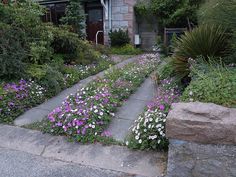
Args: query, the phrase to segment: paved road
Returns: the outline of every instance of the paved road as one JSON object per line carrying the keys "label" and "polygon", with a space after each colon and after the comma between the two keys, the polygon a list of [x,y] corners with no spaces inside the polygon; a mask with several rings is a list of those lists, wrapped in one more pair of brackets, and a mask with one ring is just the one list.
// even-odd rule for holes
{"label": "paved road", "polygon": [[0,148],[0,177],[131,177],[130,175],[123,173],[109,170],[105,170],[97,168],[91,168],[87,166],[83,166],[76,164],[60,161],[49,158],[44,158],[40,156],[34,155],[24,152],[2,148]]}

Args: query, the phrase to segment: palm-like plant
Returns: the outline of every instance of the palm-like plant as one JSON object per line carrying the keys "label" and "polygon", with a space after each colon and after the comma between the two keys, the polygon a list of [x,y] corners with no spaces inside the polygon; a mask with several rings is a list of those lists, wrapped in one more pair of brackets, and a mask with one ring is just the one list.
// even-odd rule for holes
{"label": "palm-like plant", "polygon": [[228,43],[228,38],[229,38],[225,29],[222,26],[204,24],[196,28],[189,32],[187,32],[182,36],[175,41],[174,58],[173,56],[174,60],[173,62],[177,76],[181,77],[182,78],[186,77],[189,73],[189,69],[188,60],[190,58],[195,59],[199,56],[201,56],[206,59],[209,57],[221,57],[227,54],[229,46]]}

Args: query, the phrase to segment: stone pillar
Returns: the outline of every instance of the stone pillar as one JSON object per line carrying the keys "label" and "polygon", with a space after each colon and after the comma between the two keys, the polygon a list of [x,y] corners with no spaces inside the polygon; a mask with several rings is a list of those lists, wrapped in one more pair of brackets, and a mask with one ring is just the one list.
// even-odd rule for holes
{"label": "stone pillar", "polygon": [[196,103],[181,103],[173,104],[173,108],[167,117],[166,130],[166,134],[170,141],[168,158],[167,177],[236,177],[236,109],[227,108],[213,104],[194,102]]}

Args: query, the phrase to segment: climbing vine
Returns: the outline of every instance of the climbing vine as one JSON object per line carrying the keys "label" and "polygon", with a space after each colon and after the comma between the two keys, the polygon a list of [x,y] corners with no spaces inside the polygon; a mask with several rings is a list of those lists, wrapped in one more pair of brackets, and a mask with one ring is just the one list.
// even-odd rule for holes
{"label": "climbing vine", "polygon": [[161,28],[166,27],[185,27],[189,25],[190,23],[195,24],[197,23],[197,13],[196,13],[199,6],[204,0],[174,0],[176,1],[170,0],[152,0],[146,1],[142,0],[137,3],[134,8],[137,19],[144,18],[154,17],[158,19],[159,24]]}

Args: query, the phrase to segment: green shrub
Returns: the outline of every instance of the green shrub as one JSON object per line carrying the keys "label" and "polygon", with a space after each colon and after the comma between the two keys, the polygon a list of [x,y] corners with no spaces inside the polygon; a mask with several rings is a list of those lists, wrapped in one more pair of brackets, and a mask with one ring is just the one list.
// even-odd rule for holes
{"label": "green shrub", "polygon": [[57,94],[63,90],[66,86],[64,78],[62,74],[62,73],[47,65],[45,65],[43,69],[47,73],[38,81],[46,90],[46,95],[47,97],[51,97]]}
{"label": "green shrub", "polygon": [[172,58],[166,58],[165,60],[166,64],[162,67],[158,67],[160,68],[157,73],[158,73],[158,79],[162,80],[168,78],[172,78],[174,75],[173,60]]}
{"label": "green shrub", "polygon": [[0,73],[0,78],[10,79],[13,78],[19,78],[24,76],[25,71],[25,67],[24,60],[27,56],[26,52],[23,45],[22,44],[20,39],[24,36],[24,32],[20,29],[16,30],[11,28],[10,25],[5,24],[0,22]]}
{"label": "green shrub", "polygon": [[49,47],[47,46],[49,46],[47,42],[48,41],[37,41],[39,42],[34,42],[30,43],[30,57],[29,62],[35,64],[42,64],[50,62],[53,52],[51,48]]}
{"label": "green shrub", "polygon": [[184,92],[182,96],[182,101],[190,102],[191,101],[197,101],[209,103],[213,103],[229,107],[236,107],[236,69],[234,68],[227,68],[219,64],[214,63],[209,64],[205,63],[203,64],[197,65],[193,67],[193,73],[191,73],[195,76],[194,78]]}
{"label": "green shrub", "polygon": [[142,53],[142,51],[140,49],[136,48],[132,45],[130,44],[126,44],[125,46],[119,47],[115,47],[111,48],[111,52],[112,54],[125,55],[136,55]]}
{"label": "green shrub", "polygon": [[177,39],[175,44],[174,55],[174,62],[173,60],[174,65],[177,75],[181,78],[185,77],[189,74],[188,61],[189,58],[195,59],[199,56],[203,56],[204,58],[211,57],[216,57],[225,56],[227,53],[229,48],[228,41],[228,36],[223,28],[219,26],[213,25],[202,25],[198,27],[189,32],[186,32],[182,37]]}
{"label": "green shrub", "polygon": [[44,77],[45,77],[46,73],[47,73],[46,71],[46,67],[44,65],[40,65],[32,64],[33,65],[29,65],[26,71],[26,74],[27,72],[29,78],[31,79],[40,80]]}
{"label": "green shrub", "polygon": [[53,32],[54,38],[52,43],[52,47],[54,50],[55,54],[60,55],[62,55],[65,61],[65,63],[70,64],[87,64],[91,63],[95,61],[99,58],[100,54],[99,52],[95,51],[93,47],[89,42],[79,39],[77,34],[67,31],[69,30],[65,27],[58,28],[49,26],[48,28]]}
{"label": "green shrub", "polygon": [[97,44],[92,43],[91,45],[93,45],[93,48],[97,51],[104,55],[105,55],[109,56],[111,53],[110,49],[106,46],[105,45]]}
{"label": "green shrub", "polygon": [[64,76],[65,74],[66,86],[69,87],[73,85],[78,82],[81,78],[81,74],[79,70],[76,66],[70,65],[66,65],[63,67],[63,71],[62,72]]}
{"label": "green shrub", "polygon": [[117,30],[115,30],[110,32],[109,35],[111,42],[111,46],[114,47],[120,47],[130,43],[130,38],[128,32],[128,30],[125,31],[121,29]]}
{"label": "green shrub", "polygon": [[31,1],[25,0],[27,1],[21,1],[17,3],[11,3],[3,5],[4,4],[0,3],[0,22],[1,20],[0,29],[0,44],[1,62],[2,66],[1,71],[1,76],[6,78],[7,77],[11,79],[22,77],[25,71],[26,63],[44,64],[45,62],[49,61],[52,53],[50,46],[51,38],[45,29],[45,25],[41,21],[40,17],[43,13],[42,7],[35,3]]}

